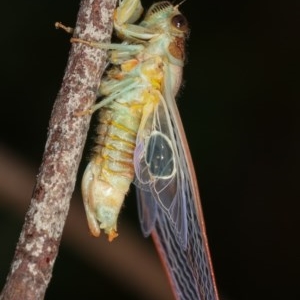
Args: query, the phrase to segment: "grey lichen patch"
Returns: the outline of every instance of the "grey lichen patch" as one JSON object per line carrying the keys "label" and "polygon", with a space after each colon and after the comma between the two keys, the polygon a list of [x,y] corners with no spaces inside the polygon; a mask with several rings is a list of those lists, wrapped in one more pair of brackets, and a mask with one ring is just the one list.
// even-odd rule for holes
{"label": "grey lichen patch", "polygon": [[22,261],[21,259],[17,259],[13,261],[11,268],[11,272],[14,273],[17,269],[18,271],[19,266],[21,265]]}
{"label": "grey lichen patch", "polygon": [[108,11],[106,7],[100,7],[101,12],[102,22],[103,24],[107,24],[110,23],[111,17],[111,16],[108,12]]}
{"label": "grey lichen patch", "polygon": [[59,141],[56,141],[54,142],[52,147],[53,147],[54,152],[58,151],[60,149],[60,145]]}
{"label": "grey lichen patch", "polygon": [[[49,206],[50,205],[45,202],[41,202],[43,203],[37,203],[36,206],[37,210],[33,217],[33,222],[38,233],[47,232],[47,238],[53,239],[57,240],[60,236],[62,231],[61,222],[62,214],[57,214],[50,211],[48,210]],[[40,242],[45,242],[41,240]]]}
{"label": "grey lichen patch", "polygon": [[39,273],[39,269],[38,269],[36,264],[34,263],[28,263],[28,269],[30,273],[34,276],[35,276]]}
{"label": "grey lichen patch", "polygon": [[99,29],[97,27],[90,23],[91,24],[86,24],[85,31],[89,33],[89,35],[94,35]]}
{"label": "grey lichen patch", "polygon": [[33,256],[38,257],[43,253],[43,247],[45,243],[46,238],[42,236],[39,236],[33,240],[25,245],[25,249]]}

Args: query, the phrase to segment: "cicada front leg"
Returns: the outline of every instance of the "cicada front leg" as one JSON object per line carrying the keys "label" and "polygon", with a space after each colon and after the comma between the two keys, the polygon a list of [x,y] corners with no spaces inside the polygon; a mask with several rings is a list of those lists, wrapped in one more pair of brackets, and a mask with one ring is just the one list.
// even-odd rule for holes
{"label": "cicada front leg", "polygon": [[142,14],[143,10],[140,0],[124,0],[120,1],[119,5],[115,11],[114,16],[114,27],[117,35],[122,39],[133,41],[150,40],[156,33],[148,28],[147,28],[138,24],[132,24],[139,19]]}
{"label": "cicada front leg", "polygon": [[140,0],[120,0],[118,6],[115,11],[114,16],[114,22],[119,24],[120,25],[127,23],[127,24],[131,24],[137,21],[141,16],[143,12],[143,8]]}

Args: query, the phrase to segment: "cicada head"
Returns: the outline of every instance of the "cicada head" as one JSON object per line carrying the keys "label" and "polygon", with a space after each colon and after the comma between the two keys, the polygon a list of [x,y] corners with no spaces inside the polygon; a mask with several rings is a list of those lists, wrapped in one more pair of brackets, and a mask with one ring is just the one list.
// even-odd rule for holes
{"label": "cicada head", "polygon": [[173,6],[170,2],[166,1],[162,1],[153,4],[148,10],[142,23],[140,24],[148,28],[159,30],[163,32],[169,32],[173,35],[180,37],[185,37],[188,35],[189,31],[188,23],[185,17],[181,13],[178,9],[179,5]]}

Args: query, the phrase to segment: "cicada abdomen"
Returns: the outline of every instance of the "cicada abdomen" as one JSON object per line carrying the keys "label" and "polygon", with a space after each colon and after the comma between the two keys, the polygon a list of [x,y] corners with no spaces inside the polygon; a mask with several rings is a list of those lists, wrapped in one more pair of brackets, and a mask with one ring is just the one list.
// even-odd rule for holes
{"label": "cicada abdomen", "polygon": [[[99,115],[99,124],[97,131],[96,145],[93,157],[86,169],[83,177],[82,186],[82,191],[84,199],[84,203],[88,219],[88,223],[91,231],[94,236],[99,236],[101,227],[109,236],[110,241],[117,235],[117,218],[125,196],[133,179],[134,173],[132,161],[135,146],[136,128],[140,117],[138,112],[134,118],[127,107],[115,108],[123,105],[114,103],[102,109]],[[129,123],[128,120],[134,120]]]}
{"label": "cicada abdomen", "polygon": [[85,208],[91,233],[95,236],[99,236],[101,228],[107,234],[110,241],[117,236],[117,220],[125,195],[128,191],[135,174],[133,162],[133,158],[136,145],[136,137],[138,132],[143,126],[143,122],[149,122],[149,117],[161,99],[159,98],[162,78],[161,60],[156,58],[143,61],[137,66],[135,60],[129,60],[109,71],[100,86],[100,95],[104,97],[103,102],[109,100],[107,105],[102,106],[99,115],[99,124],[97,130],[96,144],[93,156],[85,171],[82,182],[82,190]]}

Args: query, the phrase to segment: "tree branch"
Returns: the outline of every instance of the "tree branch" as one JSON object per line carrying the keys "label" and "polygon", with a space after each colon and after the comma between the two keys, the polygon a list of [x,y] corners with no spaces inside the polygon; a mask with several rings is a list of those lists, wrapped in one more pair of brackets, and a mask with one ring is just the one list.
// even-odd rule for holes
{"label": "tree branch", "polygon": [[[95,238],[88,234],[88,228],[84,209],[82,204],[80,204],[81,196],[75,192],[72,197],[70,208],[65,226],[63,231],[62,244],[73,253],[75,253],[79,263],[83,263],[87,266],[90,266],[114,282],[116,289],[125,287],[140,299],[154,299],[161,300],[174,299],[170,289],[169,283],[154,248],[150,247],[142,235],[132,227],[131,223],[126,221],[125,210],[119,220],[122,224],[119,229],[121,234],[112,244],[108,242],[106,237],[99,238]],[[5,211],[11,213],[16,218],[23,217],[29,204],[32,187],[36,179],[35,174],[35,168],[26,162],[15,152],[0,143],[0,208],[4,208]],[[5,245],[13,237],[1,236],[1,245]],[[110,291],[101,284],[103,294]],[[98,286],[90,284],[89,287],[94,288],[96,294]],[[82,289],[84,289],[86,284],[86,280],[82,280]],[[63,266],[63,257],[61,257],[60,268]],[[6,258],[3,252],[2,260]],[[73,280],[72,276],[67,280]]]}
{"label": "tree branch", "polygon": [[[63,82],[55,103],[50,121],[48,137],[42,162],[30,206],[25,218],[25,222],[16,249],[15,254],[5,286],[0,296],[1,300],[12,300],[43,299],[47,287],[50,280],[54,263],[57,255],[63,229],[69,208],[70,199],[74,189],[77,172],[86,138],[90,120],[90,116],[78,117],[73,113],[86,109],[92,105],[96,98],[96,94],[100,79],[105,67],[106,55],[104,51],[79,44],[72,47]],[[112,31],[112,14],[116,1],[106,0],[82,0],[74,35],[84,39],[108,42]]]}

